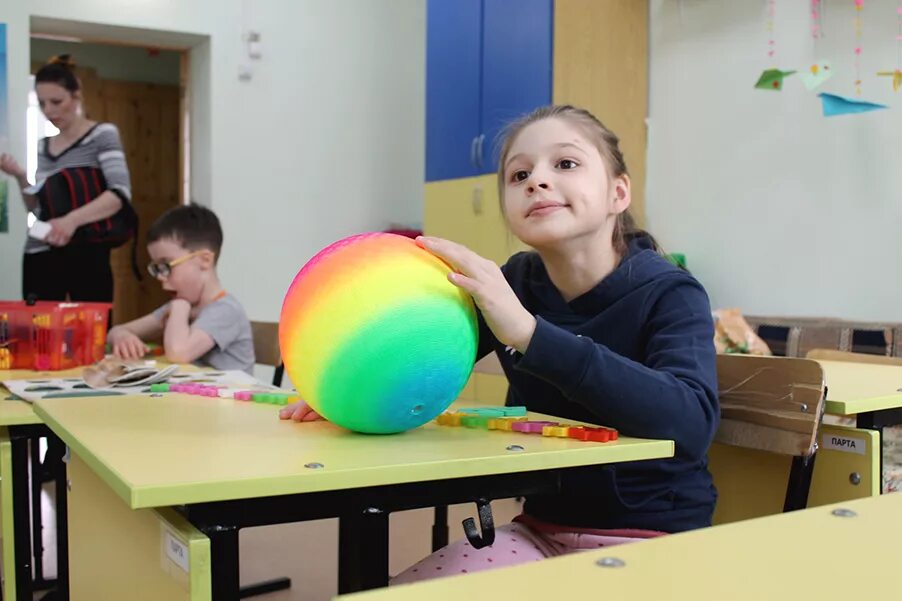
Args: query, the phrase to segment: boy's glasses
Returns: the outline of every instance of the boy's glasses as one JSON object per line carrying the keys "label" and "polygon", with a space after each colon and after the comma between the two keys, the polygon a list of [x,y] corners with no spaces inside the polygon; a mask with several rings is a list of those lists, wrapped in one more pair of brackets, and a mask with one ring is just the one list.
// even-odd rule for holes
{"label": "boy's glasses", "polygon": [[148,272],[153,278],[164,279],[169,277],[173,268],[178,265],[194,257],[207,252],[207,250],[200,250],[191,252],[183,256],[168,262],[152,263],[148,264],[147,268]]}

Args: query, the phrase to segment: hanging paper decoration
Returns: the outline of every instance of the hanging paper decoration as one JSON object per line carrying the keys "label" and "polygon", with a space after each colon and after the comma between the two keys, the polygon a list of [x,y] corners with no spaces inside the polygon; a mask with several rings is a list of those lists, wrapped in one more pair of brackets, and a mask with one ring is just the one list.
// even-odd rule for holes
{"label": "hanging paper decoration", "polygon": [[854,114],[889,108],[884,105],[841,96],[822,92],[817,95],[821,98],[824,117],[828,117],[846,114]]}
{"label": "hanging paper decoration", "polygon": [[[833,74],[831,64],[825,60],[819,60],[811,64],[807,71],[802,73],[800,76],[807,90],[811,91],[823,85]],[[823,18],[823,5],[822,0],[810,0],[811,35],[812,35],[815,56],[819,55],[819,41],[823,36],[823,30],[822,26]]]}
{"label": "hanging paper decoration", "polygon": [[894,92],[897,92],[902,86],[902,69],[897,69],[893,71],[878,72],[877,75],[880,76],[892,77],[892,84]]}
{"label": "hanging paper decoration", "polygon": [[[781,91],[783,88],[783,82],[784,78],[794,74],[795,70],[785,71],[773,67],[763,71],[753,88],[775,91]],[[776,0],[767,0],[767,19],[768,43],[768,49],[767,54],[771,64],[775,64],[776,46],[774,30],[775,32]]]}
{"label": "hanging paper decoration", "polygon": [[855,58],[855,72],[856,76],[855,83],[855,91],[857,96],[861,96],[861,76],[860,59],[862,51],[861,32],[861,13],[864,4],[864,0],[854,0],[855,8],[855,17],[854,21],[855,37],[855,46],[854,50]]}
{"label": "hanging paper decoration", "polygon": [[822,9],[822,0],[811,0],[810,6],[811,26],[811,32],[815,42],[823,36],[822,27],[823,20],[822,19],[823,14]]}
{"label": "hanging paper decoration", "polygon": [[897,55],[896,68],[891,71],[882,71],[877,73],[878,76],[891,77],[894,92],[898,92],[902,85],[902,0],[900,0],[900,4],[897,10],[897,17],[898,27],[896,39],[897,45]]}
{"label": "hanging paper decoration", "polygon": [[797,71],[792,70],[788,71],[782,71],[778,69],[767,69],[760,76],[754,87],[758,89],[773,90],[778,91],[782,89],[784,78],[793,74]]}
{"label": "hanging paper decoration", "polygon": [[819,87],[832,77],[833,73],[831,65],[828,61],[820,61],[811,65],[808,72],[801,74],[801,78],[806,88],[810,91]]}
{"label": "hanging paper decoration", "polygon": [[774,29],[775,31],[774,23],[776,11],[776,0],[767,0],[767,27],[769,40],[768,43],[768,55],[772,60],[775,55],[775,49],[776,43],[774,37]]}

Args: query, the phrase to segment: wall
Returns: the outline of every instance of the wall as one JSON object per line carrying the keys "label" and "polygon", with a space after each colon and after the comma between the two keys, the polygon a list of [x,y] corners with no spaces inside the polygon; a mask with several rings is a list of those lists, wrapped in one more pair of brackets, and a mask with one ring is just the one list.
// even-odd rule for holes
{"label": "wall", "polygon": [[67,54],[72,55],[78,66],[94,69],[100,78],[125,81],[167,85],[179,85],[180,57],[178,52],[166,50],[158,51],[154,56],[148,52],[148,48],[85,43],[32,38],[30,42],[30,49],[33,62],[42,63],[54,55]]}
{"label": "wall", "polygon": [[[784,92],[757,91],[753,87],[762,70],[771,66],[767,59],[766,3],[719,0],[652,0],[648,203],[648,224],[669,250],[687,253],[690,268],[708,288],[714,306],[737,306],[752,314],[817,315],[879,320],[900,320],[902,248],[898,238],[902,212],[902,91],[894,94],[889,78],[876,77],[876,72],[896,68],[899,56],[896,0],[868,0],[862,14],[863,51],[861,61],[864,99],[891,105],[891,109],[855,116],[822,117],[819,98],[804,88],[798,76],[787,78]],[[854,95],[854,35],[852,2],[825,0],[824,36],[816,51],[809,30],[808,1],[777,2],[775,35],[778,67],[804,70],[818,57],[832,61],[836,75],[821,89],[844,95]]]}

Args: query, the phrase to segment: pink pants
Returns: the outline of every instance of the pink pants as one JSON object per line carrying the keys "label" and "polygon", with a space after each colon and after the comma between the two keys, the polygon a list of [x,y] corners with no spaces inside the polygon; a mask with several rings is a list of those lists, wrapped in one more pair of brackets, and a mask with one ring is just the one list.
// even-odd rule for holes
{"label": "pink pants", "polygon": [[496,529],[495,540],[491,546],[476,550],[465,540],[453,543],[423,559],[392,579],[391,585],[408,583],[456,574],[476,572],[497,567],[511,566],[580,551],[595,549],[657,537],[664,534],[656,531],[636,530],[600,530],[559,527],[539,521],[526,515],[520,515],[513,522]]}

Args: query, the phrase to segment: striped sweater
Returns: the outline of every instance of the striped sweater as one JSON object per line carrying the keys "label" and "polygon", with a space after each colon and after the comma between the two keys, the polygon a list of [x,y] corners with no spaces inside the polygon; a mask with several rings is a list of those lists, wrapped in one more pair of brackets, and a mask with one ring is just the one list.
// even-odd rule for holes
{"label": "striped sweater", "polygon": [[[38,200],[38,207],[35,212],[38,218],[45,221],[60,217],[98,197],[103,191],[110,190],[123,200],[123,208],[120,212],[126,215],[135,215],[130,204],[131,190],[129,174],[117,127],[110,123],[98,123],[77,141],[58,155],[51,155],[49,148],[49,138],[43,138],[39,151],[36,184],[26,189],[26,193],[35,195]],[[73,237],[73,243],[95,242],[103,240],[110,235],[121,236],[113,224],[119,215],[80,227]],[[41,252],[49,249],[48,244],[27,236],[25,253]]]}

